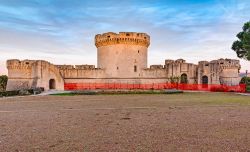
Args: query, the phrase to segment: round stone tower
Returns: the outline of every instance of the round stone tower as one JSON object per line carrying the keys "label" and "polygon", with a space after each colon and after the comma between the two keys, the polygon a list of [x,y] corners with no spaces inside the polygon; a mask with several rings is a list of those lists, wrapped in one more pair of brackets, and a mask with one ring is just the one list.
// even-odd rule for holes
{"label": "round stone tower", "polygon": [[110,32],[109,33],[99,34],[95,36],[95,44],[97,48],[97,67],[105,70],[107,75],[107,76],[111,77],[124,78],[138,77],[142,76],[142,69],[147,68],[147,55],[148,47],[150,44],[150,36],[145,33],[125,32],[121,32],[118,34]]}

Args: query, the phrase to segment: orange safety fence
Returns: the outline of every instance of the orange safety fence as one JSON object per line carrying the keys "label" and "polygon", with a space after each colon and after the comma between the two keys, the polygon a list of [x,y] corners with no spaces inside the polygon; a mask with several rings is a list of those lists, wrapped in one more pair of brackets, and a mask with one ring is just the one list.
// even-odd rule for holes
{"label": "orange safety fence", "polygon": [[241,84],[233,86],[214,84],[189,84],[169,83],[161,83],[143,84],[139,84],[119,83],[65,83],[64,85],[64,89],[67,90],[83,90],[108,89],[126,89],[130,90],[137,89],[147,90],[154,89],[152,90],[172,89],[185,90],[204,91],[223,92],[246,92],[246,86],[245,84]]}

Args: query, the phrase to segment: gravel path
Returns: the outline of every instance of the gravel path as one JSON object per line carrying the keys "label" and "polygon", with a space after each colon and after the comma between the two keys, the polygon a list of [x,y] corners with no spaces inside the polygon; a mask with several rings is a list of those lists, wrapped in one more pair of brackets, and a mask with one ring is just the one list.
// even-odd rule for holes
{"label": "gravel path", "polygon": [[[239,151],[250,151],[250,98],[246,96],[228,94],[212,93],[185,93],[182,95],[108,95],[76,96],[34,96],[18,98],[5,98],[0,99],[0,151],[20,152],[39,151],[144,151]],[[229,100],[229,103],[218,103],[217,100]],[[239,104],[235,101],[244,101],[247,103]]]}

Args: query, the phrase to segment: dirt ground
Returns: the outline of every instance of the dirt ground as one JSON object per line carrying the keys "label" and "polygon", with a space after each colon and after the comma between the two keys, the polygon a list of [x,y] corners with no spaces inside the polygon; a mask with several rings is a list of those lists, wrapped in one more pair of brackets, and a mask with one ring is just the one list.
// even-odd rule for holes
{"label": "dirt ground", "polygon": [[243,96],[230,93],[185,93],[181,94],[166,95],[162,94],[154,95],[97,95],[69,96],[36,96],[5,98],[0,98],[0,151],[20,152],[39,151],[92,151],[140,151],[144,152],[151,151],[225,151],[250,151],[250,96]]}

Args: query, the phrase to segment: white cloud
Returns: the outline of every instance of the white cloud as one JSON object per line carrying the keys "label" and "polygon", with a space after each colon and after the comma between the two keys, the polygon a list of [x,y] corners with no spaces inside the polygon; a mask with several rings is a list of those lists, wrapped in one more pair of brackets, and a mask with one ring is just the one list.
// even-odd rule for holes
{"label": "white cloud", "polygon": [[[171,5],[167,3],[141,2],[139,4],[132,1],[123,1],[119,5],[116,1],[102,2],[103,1],[84,2],[74,1],[62,3],[54,3],[50,4],[44,3],[38,4],[33,2],[19,3],[18,4],[7,2],[0,4],[1,11],[0,20],[0,64],[1,72],[6,72],[4,63],[8,59],[14,58],[25,59],[44,59],[56,64],[96,64],[96,49],[94,45],[94,38],[95,34],[112,31],[114,32],[125,31],[145,32],[151,35],[151,45],[149,49],[149,64],[164,64],[164,59],[172,59],[183,58],[190,62],[196,63],[200,60],[211,60],[221,58],[232,58],[237,59],[236,54],[230,49],[232,42],[236,39],[235,35],[241,30],[243,23],[249,20],[250,3],[247,1],[236,1],[232,0],[227,3],[219,1],[213,4],[207,3],[203,4],[177,5]],[[248,69],[250,72],[250,65],[249,61],[241,60],[242,67],[242,71]]]}

